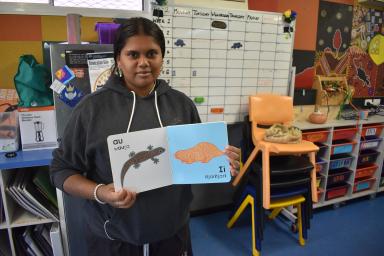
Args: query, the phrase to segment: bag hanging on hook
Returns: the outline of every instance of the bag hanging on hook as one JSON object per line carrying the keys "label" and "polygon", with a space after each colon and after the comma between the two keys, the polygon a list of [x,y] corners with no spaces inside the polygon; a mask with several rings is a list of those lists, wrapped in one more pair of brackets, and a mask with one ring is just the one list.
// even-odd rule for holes
{"label": "bag hanging on hook", "polygon": [[38,63],[33,55],[22,55],[19,59],[19,63],[18,70],[14,78],[14,82],[19,98],[19,107],[25,107],[48,106],[53,105],[53,93],[49,87],[51,83],[51,79],[49,70],[43,65]]}

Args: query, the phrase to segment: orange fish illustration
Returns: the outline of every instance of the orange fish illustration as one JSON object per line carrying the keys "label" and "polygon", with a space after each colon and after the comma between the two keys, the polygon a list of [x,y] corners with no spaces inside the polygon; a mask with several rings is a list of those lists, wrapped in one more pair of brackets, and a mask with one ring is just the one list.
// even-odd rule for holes
{"label": "orange fish illustration", "polygon": [[212,159],[216,157],[220,156],[224,154],[224,152],[220,150],[213,144],[206,142],[203,142],[199,143],[195,146],[191,148],[184,150],[180,150],[175,153],[175,158],[187,164],[191,164],[195,162],[199,162],[206,163],[210,161]]}

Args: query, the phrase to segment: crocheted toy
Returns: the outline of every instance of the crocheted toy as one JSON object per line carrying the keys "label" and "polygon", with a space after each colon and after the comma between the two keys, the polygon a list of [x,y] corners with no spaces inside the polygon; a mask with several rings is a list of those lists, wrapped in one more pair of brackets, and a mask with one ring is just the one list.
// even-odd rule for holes
{"label": "crocheted toy", "polygon": [[287,144],[300,143],[302,138],[302,133],[300,129],[296,127],[292,126],[288,126],[280,124],[275,124],[265,131],[265,133],[264,140],[270,142]]}

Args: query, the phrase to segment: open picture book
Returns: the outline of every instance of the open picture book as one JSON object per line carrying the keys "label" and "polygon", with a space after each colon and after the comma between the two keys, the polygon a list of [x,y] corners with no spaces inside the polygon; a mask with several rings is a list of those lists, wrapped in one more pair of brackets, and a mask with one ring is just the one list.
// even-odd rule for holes
{"label": "open picture book", "polygon": [[231,178],[229,161],[223,151],[228,144],[227,126],[225,122],[213,122],[211,123],[205,123],[171,126],[108,136],[107,140],[115,189],[118,190],[123,187],[138,193],[174,184],[189,184],[218,183],[229,182]]}

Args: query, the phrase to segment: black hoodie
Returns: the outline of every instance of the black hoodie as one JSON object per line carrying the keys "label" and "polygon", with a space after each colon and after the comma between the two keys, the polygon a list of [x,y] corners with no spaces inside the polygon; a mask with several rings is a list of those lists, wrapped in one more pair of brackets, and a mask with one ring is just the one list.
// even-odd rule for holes
{"label": "black hoodie", "polygon": [[[114,134],[126,133],[133,106],[133,92],[126,88],[117,76],[112,75],[104,87],[96,92],[86,96],[74,109],[66,127],[59,148],[53,152],[53,158],[50,169],[51,179],[54,185],[62,190],[65,179],[74,174],[84,174],[89,179],[99,183],[109,184],[113,182],[107,143],[107,136]],[[137,200],[132,207],[127,209],[114,208],[108,204],[102,205],[93,200],[86,200],[84,214],[89,226],[95,234],[111,239],[115,239],[138,245],[154,242],[171,237],[189,220],[189,206],[192,199],[191,185],[173,185],[137,194]],[[155,89],[149,96],[143,97],[136,96],[136,103],[129,132],[160,127],[160,123],[156,109],[155,100],[156,95],[159,114],[163,126],[182,124],[199,123],[200,119],[194,103],[184,94],[171,88],[164,80],[157,80]]]}

